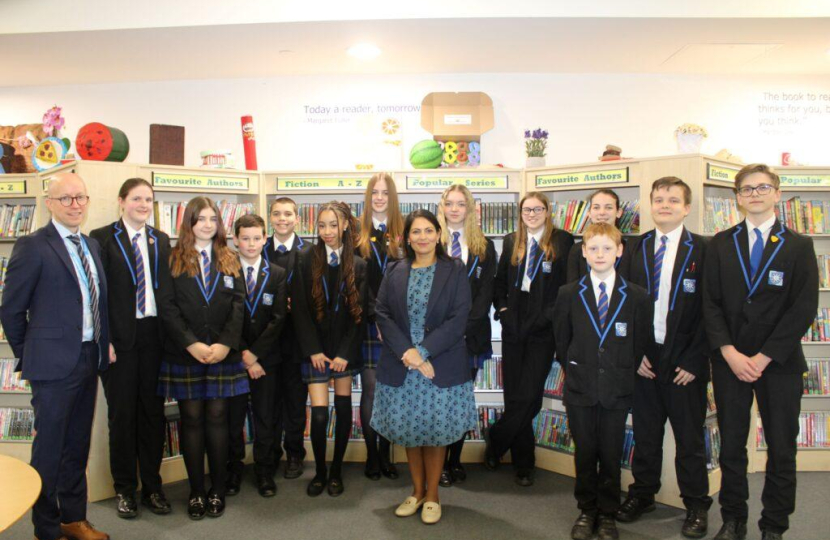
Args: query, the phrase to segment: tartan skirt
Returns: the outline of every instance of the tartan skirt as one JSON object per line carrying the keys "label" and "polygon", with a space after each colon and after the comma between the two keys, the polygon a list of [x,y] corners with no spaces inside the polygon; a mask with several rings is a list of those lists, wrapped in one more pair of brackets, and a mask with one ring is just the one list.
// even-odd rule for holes
{"label": "tartan skirt", "polygon": [[492,350],[481,354],[474,355],[468,354],[469,365],[472,370],[478,370],[482,368],[484,364],[484,362],[492,358]]}
{"label": "tartan skirt", "polygon": [[376,324],[372,323],[366,324],[367,332],[366,337],[362,344],[363,360],[363,368],[376,368],[382,352],[382,343],[379,338]]}
{"label": "tartan skirt", "polygon": [[212,364],[193,364],[183,365],[162,361],[159,374],[157,393],[162,396],[179,400],[204,400],[220,398],[226,398],[249,393],[249,385],[247,372],[242,363],[237,361]]}
{"label": "tartan skirt", "polygon": [[329,364],[325,365],[324,371],[320,371],[316,370],[310,360],[304,360],[301,364],[301,371],[302,379],[305,384],[326,383],[331,379],[336,379],[354,376],[360,373],[361,368],[351,369],[347,369],[342,372],[338,372],[332,371]]}

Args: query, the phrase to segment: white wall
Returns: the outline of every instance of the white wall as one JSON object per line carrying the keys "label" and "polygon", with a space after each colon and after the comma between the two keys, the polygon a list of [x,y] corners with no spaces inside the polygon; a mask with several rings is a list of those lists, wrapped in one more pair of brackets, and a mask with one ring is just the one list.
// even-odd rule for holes
{"label": "white wall", "polygon": [[[198,165],[200,150],[228,148],[237,155],[237,163],[243,163],[239,117],[245,113],[255,116],[260,170],[352,169],[356,162],[393,166],[380,155],[369,156],[363,131],[377,129],[383,117],[398,117],[404,126],[403,152],[428,135],[420,127],[420,113],[343,114],[318,115],[331,123],[317,124],[307,122],[306,107],[367,106],[389,105],[416,106],[431,91],[483,91],[493,97],[496,127],[482,138],[482,161],[520,167],[524,164],[522,130],[540,126],[551,131],[548,164],[594,161],[609,142],[621,146],[626,157],[674,154],[673,130],[685,121],[701,124],[710,131],[702,151],[713,154],[724,147],[748,160],[778,163],[782,150],[804,163],[830,165],[830,78],[719,78],[692,76],[644,75],[439,74],[416,76],[305,76],[244,80],[185,81],[18,88],[0,88],[0,125],[37,122],[52,104],[62,105],[67,122],[65,134],[73,140],[78,129],[85,123],[97,121],[125,130],[131,142],[130,162],[148,162],[150,123],[180,124],[186,127],[186,165]],[[805,95],[795,102],[770,101],[764,93]],[[785,108],[784,113],[760,113],[758,107],[770,104]],[[773,127],[759,125],[762,119],[772,119]],[[796,114],[787,112],[787,106],[798,107]],[[817,108],[805,115],[806,106]]]}

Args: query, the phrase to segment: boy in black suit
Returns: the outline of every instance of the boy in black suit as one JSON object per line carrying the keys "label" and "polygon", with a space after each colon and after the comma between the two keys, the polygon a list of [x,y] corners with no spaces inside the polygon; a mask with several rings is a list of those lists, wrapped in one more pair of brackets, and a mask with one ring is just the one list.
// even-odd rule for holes
{"label": "boy in black suit", "polygon": [[[277,380],[277,440],[282,442],[287,458],[287,462],[284,472],[285,479],[296,479],[303,474],[303,460],[305,456],[304,435],[306,424],[308,389],[303,381],[300,367],[302,360],[296,338],[291,309],[290,287],[294,278],[299,272],[299,258],[311,250],[312,243],[295,234],[295,228],[298,222],[297,204],[291,199],[286,197],[279,197],[270,204],[269,217],[274,233],[267,241],[263,250],[263,258],[285,270],[288,300],[288,312],[285,318],[282,332],[278,340],[279,355],[274,370]],[[277,462],[282,457],[282,448],[277,446]]]}
{"label": "boy in black suit", "polygon": [[[273,373],[280,351],[276,344],[286,314],[286,272],[261,256],[267,236],[264,219],[255,215],[245,215],[237,220],[234,227],[234,241],[238,249],[246,291],[243,329],[240,341],[241,359],[247,369],[250,380],[250,400],[254,423],[254,442],[253,451],[257,486],[260,496],[269,497],[276,495],[276,485],[273,478],[277,469],[279,441],[277,427],[277,375]],[[244,427],[248,404],[248,394],[231,398],[229,416],[230,443],[227,490],[228,495],[237,494],[240,487],[245,451]]]}
{"label": "boy in black suit", "polygon": [[652,217],[656,227],[631,243],[624,256],[621,270],[632,282],[644,287],[654,302],[654,330],[646,354],[639,366],[635,383],[633,421],[635,445],[632,467],[634,478],[627,498],[615,516],[619,522],[634,522],[644,513],[654,510],[654,496],[659,491],[663,456],[664,428],[667,418],[671,423],[677,450],[675,464],[678,483],[687,514],[681,533],[688,538],[700,538],[706,535],[708,522],[707,512],[712,502],[709,496],[704,429],[707,407],[706,389],[710,374],[707,345],[702,317],[702,277],[706,244],[703,238],[688,231],[682,223],[691,210],[691,188],[677,177],[663,177],[654,182],[650,193]]}
{"label": "boy in black suit", "polygon": [[554,330],[558,360],[566,371],[564,398],[570,430],[574,440],[576,476],[575,494],[581,514],[576,521],[571,535],[574,540],[588,540],[596,531],[600,540],[617,539],[618,535],[614,517],[620,505],[620,464],[628,412],[631,406],[637,367],[644,354],[651,332],[652,307],[647,292],[637,285],[630,283],[615,271],[614,264],[622,254],[621,234],[612,224],[600,223],[591,225],[585,231],[582,251],[591,269],[589,275],[560,288],[554,311]]}
{"label": "boy in black suit", "polygon": [[800,340],[815,318],[818,304],[818,269],[812,240],[794,232],[778,221],[773,210],[781,197],[779,176],[764,164],[746,165],[736,174],[735,185],[738,204],[746,211],[746,220],[716,235],[709,245],[704,273],[704,322],[712,351],[712,375],[722,443],[720,458],[722,481],[719,499],[724,524],[715,540],[745,539],[748,514],[747,455],[746,449],[753,395],[757,402],[768,446],[765,484],[762,496],[763,509],[759,525],[765,540],[780,539],[789,526],[789,516],[795,509],[796,481],[796,447],[804,373],[807,368]]}

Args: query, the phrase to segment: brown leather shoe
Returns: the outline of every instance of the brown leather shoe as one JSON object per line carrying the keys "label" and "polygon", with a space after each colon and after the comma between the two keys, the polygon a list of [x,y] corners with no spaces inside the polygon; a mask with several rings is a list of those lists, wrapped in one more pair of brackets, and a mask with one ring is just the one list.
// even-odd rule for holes
{"label": "brown leather shoe", "polygon": [[60,524],[61,532],[67,537],[72,540],[109,540],[110,538],[108,534],[94,529],[91,523],[85,520],[67,524]]}

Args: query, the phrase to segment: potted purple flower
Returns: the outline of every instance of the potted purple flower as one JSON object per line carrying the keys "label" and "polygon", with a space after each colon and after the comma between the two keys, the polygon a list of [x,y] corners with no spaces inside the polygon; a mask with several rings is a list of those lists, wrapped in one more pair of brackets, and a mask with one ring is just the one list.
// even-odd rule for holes
{"label": "potted purple flower", "polygon": [[526,158],[526,168],[541,167],[545,166],[545,161],[547,141],[549,133],[541,128],[537,128],[532,131],[526,129],[524,135],[527,160]]}

